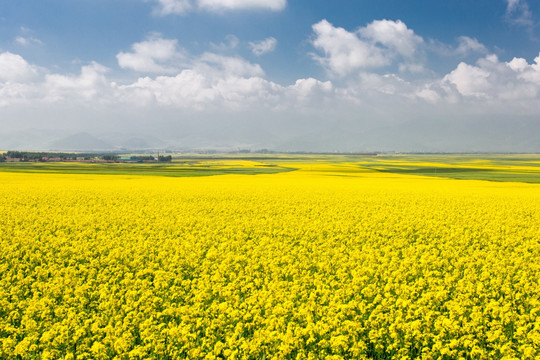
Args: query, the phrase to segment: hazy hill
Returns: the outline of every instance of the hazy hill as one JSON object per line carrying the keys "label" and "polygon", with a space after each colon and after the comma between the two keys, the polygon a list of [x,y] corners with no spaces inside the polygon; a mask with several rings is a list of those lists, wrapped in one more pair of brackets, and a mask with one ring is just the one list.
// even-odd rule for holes
{"label": "hazy hill", "polygon": [[83,133],[79,133],[62,138],[52,142],[50,146],[51,150],[74,151],[88,151],[109,150],[114,149],[112,145],[94,136],[84,132]]}

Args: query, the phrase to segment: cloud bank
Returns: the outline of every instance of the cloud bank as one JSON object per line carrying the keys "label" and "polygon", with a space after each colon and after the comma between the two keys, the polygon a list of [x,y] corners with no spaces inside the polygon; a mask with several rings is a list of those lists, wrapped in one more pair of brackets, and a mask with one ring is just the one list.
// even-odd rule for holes
{"label": "cloud bank", "polygon": [[[408,150],[447,150],[458,144],[464,133],[472,134],[467,150],[486,150],[490,147],[474,148],[474,143],[485,130],[487,121],[501,122],[500,129],[511,126],[516,119],[524,120],[523,132],[534,134],[540,125],[535,125],[540,101],[540,54],[532,61],[517,57],[504,62],[476,39],[464,36],[457,38],[455,46],[445,45],[444,49],[458,56],[478,56],[474,61],[460,61],[448,73],[438,74],[429,70],[425,54],[430,51],[429,43],[400,20],[383,20],[374,21],[353,31],[338,27],[324,19],[312,25],[312,58],[328,73],[328,79],[300,78],[288,84],[280,84],[268,78],[262,66],[252,60],[275,49],[278,40],[271,38],[246,44],[255,56],[249,59],[239,54],[240,39],[230,36],[224,46],[211,44],[202,53],[191,53],[183,49],[178,40],[153,33],[116,54],[118,70],[92,61],[83,65],[77,73],[68,74],[34,65],[20,55],[5,51],[0,53],[0,111],[6,116],[19,116],[20,121],[12,127],[60,127],[55,117],[62,113],[86,119],[87,126],[121,130],[127,127],[155,136],[177,138],[182,135],[185,142],[200,143],[237,143],[251,138],[258,145],[287,149],[342,150],[388,150],[394,146]],[[434,140],[431,147],[421,147],[426,140],[420,137],[429,133],[440,135],[456,131],[454,143],[444,143],[444,137]],[[128,75],[120,82],[115,74],[120,68]],[[408,76],[413,71],[420,75]],[[489,139],[498,137],[485,135]]]}
{"label": "cloud bank", "polygon": [[[476,101],[535,100],[540,92],[540,54],[531,64],[522,58],[514,58],[508,62],[500,61],[496,55],[488,54],[471,63],[460,62],[450,73],[408,81],[399,74],[385,71],[395,64],[412,64],[421,62],[424,40],[400,21],[383,20],[375,21],[353,32],[334,26],[325,19],[313,25],[313,47],[320,52],[313,54],[314,59],[336,77],[332,80],[298,79],[295,84],[283,85],[267,79],[261,66],[237,55],[231,56],[209,51],[198,54],[190,54],[181,49],[176,39],[167,39],[158,34],[150,34],[146,39],[131,45],[131,51],[116,54],[119,67],[145,76],[136,77],[134,81],[118,84],[107,77],[111,70],[95,62],[82,66],[79,74],[60,74],[27,62],[22,56],[9,52],[0,53],[0,88],[3,94],[2,106],[24,102],[58,102],[78,99],[114,103],[118,101],[131,102],[135,105],[154,103],[201,109],[201,105],[217,107],[216,101],[222,105],[237,108],[244,104],[254,104],[263,108],[271,107],[282,108],[282,101],[296,91],[299,97],[288,103],[305,99],[314,87],[327,94],[330,99],[355,103],[362,101],[362,93],[377,93],[415,100],[444,101],[452,103],[459,99],[471,98]],[[486,53],[487,49],[474,38],[460,37],[455,52],[459,54]],[[273,37],[248,44],[256,56],[273,50],[277,41]]]}

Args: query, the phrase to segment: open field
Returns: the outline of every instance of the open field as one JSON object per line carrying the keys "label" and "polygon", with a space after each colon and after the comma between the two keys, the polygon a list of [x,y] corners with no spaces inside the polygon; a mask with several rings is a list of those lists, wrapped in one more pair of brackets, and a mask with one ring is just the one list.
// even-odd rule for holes
{"label": "open field", "polygon": [[0,173],[0,359],[34,358],[39,359],[214,359],[538,359],[540,350],[540,156],[500,155],[404,156],[284,155],[268,156],[179,157],[169,164],[1,163]]}
{"label": "open field", "polygon": [[102,163],[52,162],[44,163],[34,162],[0,163],[0,172],[79,174],[172,176],[173,177],[208,176],[230,174],[246,175],[269,174],[299,170],[306,171],[339,173],[343,175],[359,173],[370,171],[469,180],[480,180],[512,182],[540,183],[540,155],[535,154],[525,155],[390,155],[367,156],[363,155],[302,155],[274,154],[270,155],[252,154],[227,154],[213,155],[176,155],[173,163]]}
{"label": "open field", "polygon": [[227,161],[223,160],[218,162],[217,161],[191,162],[184,161],[172,164],[168,163],[80,163],[73,162],[43,163],[24,162],[16,163],[0,163],[0,172],[39,173],[64,174],[124,175],[151,176],[190,177],[232,174],[246,175],[265,174],[270,174],[295,170],[294,168],[284,167],[249,161]]}

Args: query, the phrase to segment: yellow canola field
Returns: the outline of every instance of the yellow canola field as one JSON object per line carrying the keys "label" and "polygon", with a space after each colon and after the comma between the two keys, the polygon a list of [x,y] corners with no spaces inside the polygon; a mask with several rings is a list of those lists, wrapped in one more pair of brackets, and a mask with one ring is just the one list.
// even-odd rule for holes
{"label": "yellow canola field", "polygon": [[0,359],[413,359],[538,359],[540,355],[540,185],[449,180],[365,172],[340,177],[338,173],[310,171],[307,165],[303,171],[269,175],[232,175],[190,178],[0,173]]}

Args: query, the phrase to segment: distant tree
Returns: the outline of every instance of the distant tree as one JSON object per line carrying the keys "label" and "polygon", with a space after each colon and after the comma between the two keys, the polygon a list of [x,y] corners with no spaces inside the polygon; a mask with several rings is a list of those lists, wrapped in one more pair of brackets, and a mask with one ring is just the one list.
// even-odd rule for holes
{"label": "distant tree", "polygon": [[118,159],[119,157],[118,155],[112,154],[107,154],[100,157],[104,160],[109,161],[114,161]]}
{"label": "distant tree", "polygon": [[131,156],[130,159],[133,160],[146,160],[146,161],[150,160],[154,160],[155,159],[154,156],[141,155],[139,156]]}
{"label": "distant tree", "polygon": [[17,158],[22,159],[23,157],[23,153],[19,151],[8,151],[6,155],[11,158]]}
{"label": "distant tree", "polygon": [[161,155],[159,155],[158,160],[160,162],[171,162],[172,160],[172,156],[170,155],[165,156]]}

